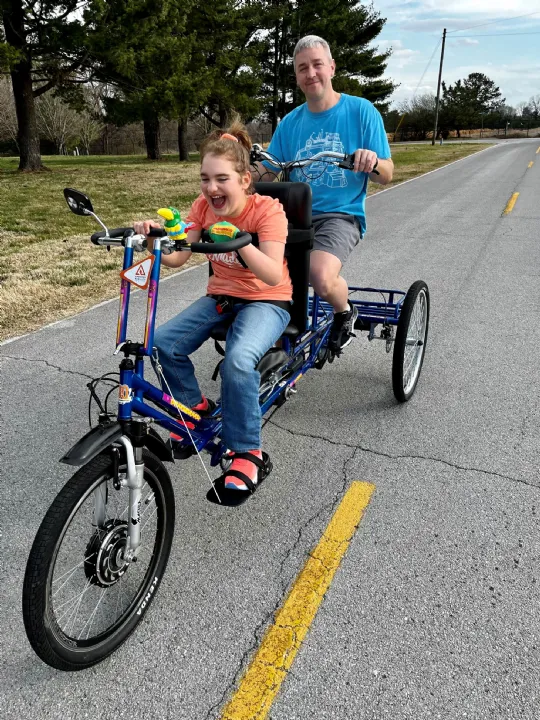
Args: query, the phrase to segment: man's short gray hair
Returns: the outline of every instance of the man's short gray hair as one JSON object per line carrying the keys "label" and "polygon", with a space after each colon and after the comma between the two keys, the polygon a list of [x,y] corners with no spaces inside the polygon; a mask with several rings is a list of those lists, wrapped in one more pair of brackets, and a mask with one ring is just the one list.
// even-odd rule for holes
{"label": "man's short gray hair", "polygon": [[321,37],[314,35],[309,35],[300,39],[294,48],[293,57],[293,66],[295,69],[296,63],[296,57],[298,53],[304,50],[321,46],[326,52],[330,61],[332,60],[332,56],[330,48],[327,42]]}

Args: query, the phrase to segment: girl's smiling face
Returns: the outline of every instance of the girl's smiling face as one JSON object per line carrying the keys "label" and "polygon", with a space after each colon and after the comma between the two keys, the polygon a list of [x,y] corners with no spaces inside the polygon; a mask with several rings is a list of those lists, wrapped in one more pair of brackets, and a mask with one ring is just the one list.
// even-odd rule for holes
{"label": "girl's smiling face", "polygon": [[209,153],[204,156],[201,167],[201,190],[209,205],[218,216],[236,217],[241,214],[245,207],[247,200],[247,192],[251,183],[251,175],[249,171],[242,175],[235,170],[234,162],[225,156],[219,156]]}

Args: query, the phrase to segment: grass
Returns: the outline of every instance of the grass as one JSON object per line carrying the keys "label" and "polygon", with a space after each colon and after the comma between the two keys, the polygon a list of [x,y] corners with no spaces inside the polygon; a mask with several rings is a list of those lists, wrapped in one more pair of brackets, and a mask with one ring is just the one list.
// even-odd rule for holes
{"label": "grass", "polygon": [[[98,214],[111,227],[130,226],[133,221],[150,217],[158,219],[155,210],[166,205],[177,206],[184,217],[198,193],[198,162],[180,163],[172,156],[155,164],[139,156],[99,156],[81,157],[51,156],[43,159],[49,171],[34,174],[18,173],[18,158],[0,158],[0,298],[2,309],[0,320],[0,341],[38,328],[49,322],[70,316],[98,302],[113,297],[118,293],[121,256],[118,250],[108,252],[89,243],[89,235],[98,228],[91,220],[71,214],[63,198],[63,187],[75,187],[89,195]],[[486,146],[469,144],[441,146],[416,145],[392,146],[395,169],[393,185],[480,150]],[[192,256],[191,264],[202,262],[205,258]],[[370,184],[369,195],[381,187]],[[172,270],[164,270],[163,275],[171,274]]]}

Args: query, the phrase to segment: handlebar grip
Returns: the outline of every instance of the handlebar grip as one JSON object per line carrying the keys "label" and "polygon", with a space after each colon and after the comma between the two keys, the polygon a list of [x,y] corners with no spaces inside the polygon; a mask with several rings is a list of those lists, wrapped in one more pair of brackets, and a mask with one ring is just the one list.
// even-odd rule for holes
{"label": "handlebar grip", "polygon": [[131,235],[135,234],[133,228],[117,228],[115,229],[109,230],[109,234],[107,239],[105,231],[99,231],[95,233],[91,236],[91,242],[96,245],[108,244],[100,241],[107,240],[108,238],[113,239],[123,239]]}
{"label": "handlebar grip", "polygon": [[[354,154],[346,155],[343,161],[339,162],[338,165],[341,169],[342,168],[349,170],[353,170],[354,164]],[[379,171],[376,168],[378,164],[378,158],[377,158],[374,169],[370,172],[376,175],[380,175]]]}
{"label": "handlebar grip", "polygon": [[[226,253],[235,251],[246,246],[252,242],[252,237],[250,233],[244,232],[240,232],[234,239],[229,241],[216,243],[214,242],[203,242],[191,243],[189,248],[192,252],[209,254],[214,253]],[[203,233],[203,237],[209,237],[207,233]]]}
{"label": "handlebar grip", "polygon": [[148,236],[153,237],[166,237],[167,235],[166,231],[162,228],[151,228],[149,234],[148,232]]}

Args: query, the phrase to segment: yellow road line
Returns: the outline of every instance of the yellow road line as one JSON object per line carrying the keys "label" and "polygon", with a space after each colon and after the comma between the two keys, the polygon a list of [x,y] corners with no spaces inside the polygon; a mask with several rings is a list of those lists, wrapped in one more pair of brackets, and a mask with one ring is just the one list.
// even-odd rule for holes
{"label": "yellow road line", "polygon": [[539,147],[536,152],[536,154],[540,154],[540,147]]}
{"label": "yellow road line", "polygon": [[242,679],[237,691],[223,711],[222,720],[263,720],[267,715],[285,677],[309,629],[311,623],[358,526],[375,488],[373,484],[362,482],[353,482],[333,516],[316,548],[311,554],[275,619],[274,625],[268,630],[257,653]]}
{"label": "yellow road line", "polygon": [[515,192],[512,196],[508,202],[506,207],[503,213],[505,215],[510,213],[513,209],[519,195],[519,193]]}
{"label": "yellow road line", "polygon": [[528,165],[528,168],[531,168],[533,166],[534,162],[532,161],[530,161]]}

